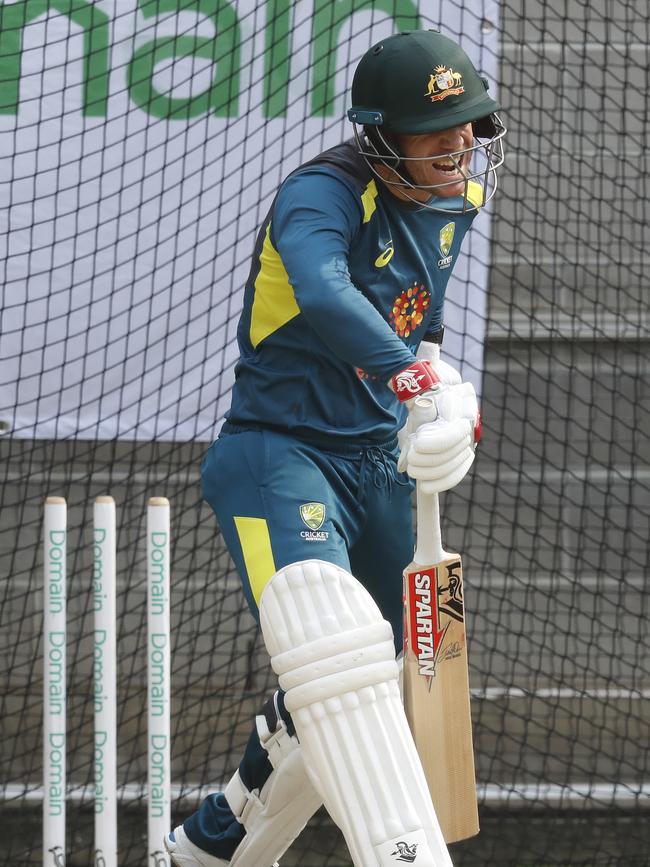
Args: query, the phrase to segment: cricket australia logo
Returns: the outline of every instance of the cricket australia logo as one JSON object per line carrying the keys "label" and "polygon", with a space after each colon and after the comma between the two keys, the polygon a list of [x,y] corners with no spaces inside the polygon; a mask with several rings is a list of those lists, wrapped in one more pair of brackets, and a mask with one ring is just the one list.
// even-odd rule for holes
{"label": "cricket australia logo", "polygon": [[429,97],[432,102],[440,101],[451,95],[458,95],[465,92],[464,86],[462,84],[462,75],[443,65],[438,65],[430,76],[426,92],[424,95]]}
{"label": "cricket australia logo", "polygon": [[437,262],[439,269],[445,269],[451,266],[453,260],[453,256],[449,255],[453,242],[455,231],[455,222],[450,222],[441,228],[439,235],[440,251],[443,257]]}
{"label": "cricket australia logo", "polygon": [[443,226],[439,233],[440,246],[440,250],[443,256],[447,256],[449,253],[453,242],[455,231],[455,222],[451,222]]}
{"label": "cricket australia logo", "polygon": [[321,530],[326,517],[326,508],[324,504],[316,502],[311,502],[300,505],[299,509],[300,517],[303,522],[310,530],[301,532],[301,537],[307,541],[326,541],[329,537],[329,532]]}
{"label": "cricket australia logo", "polygon": [[393,856],[397,856],[396,861],[411,863],[415,862],[418,847],[418,843],[415,843],[409,846],[406,842],[402,841],[396,842],[397,849],[390,854]]}

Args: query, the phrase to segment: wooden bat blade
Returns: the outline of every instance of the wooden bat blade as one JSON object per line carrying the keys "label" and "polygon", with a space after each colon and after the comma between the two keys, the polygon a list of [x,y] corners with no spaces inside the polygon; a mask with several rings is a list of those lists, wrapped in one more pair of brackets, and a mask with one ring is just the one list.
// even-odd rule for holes
{"label": "wooden bat blade", "polygon": [[404,571],[404,701],[406,713],[430,790],[436,814],[446,842],[450,843],[476,835],[479,829],[471,719],[467,648],[464,613],[461,557],[457,555],[451,555],[436,565],[424,566],[413,563]]}

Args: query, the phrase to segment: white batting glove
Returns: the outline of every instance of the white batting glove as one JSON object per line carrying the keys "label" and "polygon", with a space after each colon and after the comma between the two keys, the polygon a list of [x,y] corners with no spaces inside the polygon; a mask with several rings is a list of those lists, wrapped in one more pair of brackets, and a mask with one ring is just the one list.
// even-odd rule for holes
{"label": "white batting glove", "polygon": [[416,356],[418,360],[428,361],[432,363],[435,372],[443,385],[456,385],[461,384],[462,380],[461,374],[451,365],[441,359],[440,354],[440,345],[432,342],[422,341],[418,348]]}
{"label": "white batting glove", "polygon": [[[423,386],[414,397],[407,396],[412,390],[399,389],[405,376],[399,374],[392,379],[392,387],[407,405],[409,412],[408,420],[399,437],[401,450],[398,468],[420,482],[421,488],[425,493],[438,493],[452,488],[462,480],[473,462],[476,444],[480,436],[480,415],[475,391],[471,383],[461,383],[459,372],[439,359],[439,346],[430,358],[419,360],[402,374],[410,374],[421,367],[429,374],[417,382]],[[453,384],[443,385],[442,376]],[[440,377],[437,369],[438,365],[445,365],[440,370]]]}
{"label": "white batting glove", "polygon": [[388,384],[400,402],[408,403],[419,394],[432,388],[439,388],[443,386],[454,386],[462,383],[462,377],[458,371],[440,358],[440,346],[423,340],[418,348],[416,357],[411,364],[392,376]]}
{"label": "white batting glove", "polygon": [[406,427],[407,433],[398,464],[398,469],[407,472],[410,477],[418,481],[424,493],[440,493],[457,485],[465,476],[474,460],[476,444],[480,435],[480,416],[474,387],[467,382],[448,387],[439,393],[429,392],[415,398],[409,412],[409,417]]}

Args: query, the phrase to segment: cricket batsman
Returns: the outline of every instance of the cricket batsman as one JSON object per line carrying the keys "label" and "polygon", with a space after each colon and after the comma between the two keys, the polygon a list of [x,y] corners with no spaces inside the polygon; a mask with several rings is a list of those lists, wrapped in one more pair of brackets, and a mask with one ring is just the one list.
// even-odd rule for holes
{"label": "cricket batsman", "polygon": [[[458,44],[434,30],[396,33],[369,49],[355,70],[349,114],[355,137],[302,165],[285,179],[258,234],[238,329],[240,353],[230,411],[202,466],[202,487],[237,568],[250,609],[258,621],[280,688],[259,713],[241,763],[223,792],[211,794],[185,822],[168,834],[164,842],[176,867],[273,867],[322,803],[342,831],[356,867],[382,867],[406,860],[418,867],[452,867],[400,699],[396,654],[402,645],[402,572],[413,556],[411,496],[415,478],[431,493],[449,490],[463,479],[472,464],[480,426],[475,391],[440,355],[445,290],[463,239],[478,211],[494,194],[505,132],[486,84]],[[409,417],[414,397],[437,386],[430,417]]]}

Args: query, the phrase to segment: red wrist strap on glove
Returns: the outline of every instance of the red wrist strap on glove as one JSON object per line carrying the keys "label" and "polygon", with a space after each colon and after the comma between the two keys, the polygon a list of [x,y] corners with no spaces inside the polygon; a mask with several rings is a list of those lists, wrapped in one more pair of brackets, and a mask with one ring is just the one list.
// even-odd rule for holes
{"label": "red wrist strap on glove", "polygon": [[399,401],[403,402],[411,399],[423,392],[438,386],[440,381],[431,362],[426,360],[414,360],[413,363],[393,376],[389,384]]}

